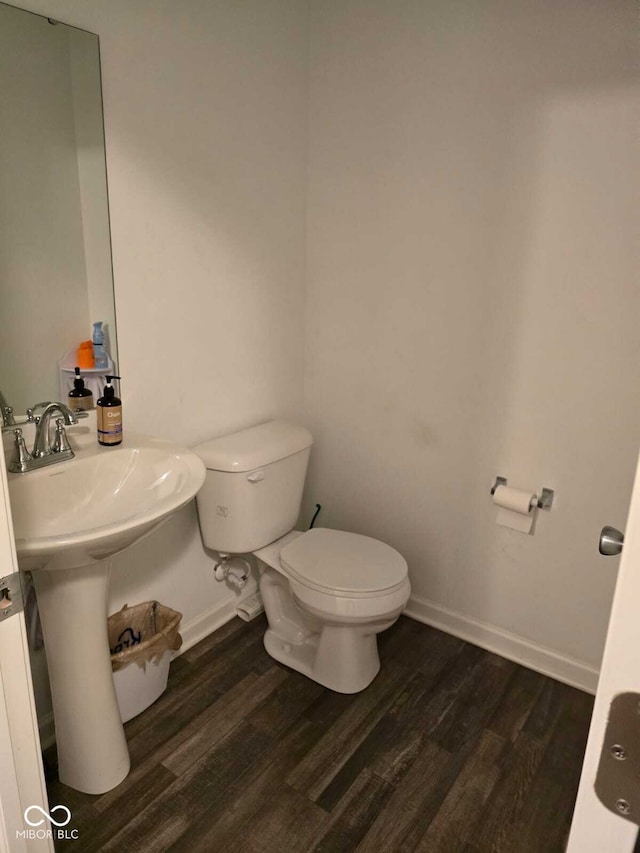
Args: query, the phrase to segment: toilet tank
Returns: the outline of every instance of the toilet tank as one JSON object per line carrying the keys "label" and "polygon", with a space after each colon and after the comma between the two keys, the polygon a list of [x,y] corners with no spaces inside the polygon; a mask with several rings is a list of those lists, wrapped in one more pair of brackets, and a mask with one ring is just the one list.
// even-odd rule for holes
{"label": "toilet tank", "polygon": [[197,495],[197,507],[203,541],[208,548],[230,554],[250,553],[276,540],[295,527],[299,514],[310,449],[314,438],[305,428],[286,421],[276,420],[229,435],[204,442],[193,449],[207,467],[205,483]]}

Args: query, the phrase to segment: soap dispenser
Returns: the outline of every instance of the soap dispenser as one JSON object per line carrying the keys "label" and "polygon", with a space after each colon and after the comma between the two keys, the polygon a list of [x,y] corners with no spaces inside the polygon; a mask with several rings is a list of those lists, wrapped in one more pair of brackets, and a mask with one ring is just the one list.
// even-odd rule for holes
{"label": "soap dispenser", "polygon": [[68,392],[68,406],[72,412],[79,412],[89,410],[94,408],[94,402],[93,395],[90,389],[86,388],[84,381],[80,375],[80,368],[76,365],[75,370],[74,388]]}
{"label": "soap dispenser", "polygon": [[111,384],[113,379],[121,379],[117,375],[106,375],[106,383],[103,396],[97,400],[97,429],[98,443],[104,446],[114,446],[122,443],[123,436],[122,413],[122,401],[115,395],[115,391]]}

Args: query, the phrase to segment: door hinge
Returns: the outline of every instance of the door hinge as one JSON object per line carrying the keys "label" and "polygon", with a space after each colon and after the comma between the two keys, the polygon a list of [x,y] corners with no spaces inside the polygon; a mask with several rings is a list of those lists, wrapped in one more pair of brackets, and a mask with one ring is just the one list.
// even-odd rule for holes
{"label": "door hinge", "polygon": [[21,573],[17,572],[10,575],[4,576],[0,576],[0,622],[22,611],[24,606],[22,586],[20,574]]}
{"label": "door hinge", "polygon": [[609,708],[609,716],[595,782],[595,790],[596,794],[605,807],[614,813],[636,824],[640,824],[640,693],[629,692],[616,695]]}

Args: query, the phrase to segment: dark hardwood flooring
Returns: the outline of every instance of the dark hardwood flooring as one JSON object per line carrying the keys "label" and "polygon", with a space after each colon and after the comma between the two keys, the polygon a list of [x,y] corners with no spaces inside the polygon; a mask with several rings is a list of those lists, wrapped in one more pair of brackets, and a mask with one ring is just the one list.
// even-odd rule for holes
{"label": "dark hardwood flooring", "polygon": [[215,853],[307,853],[417,851],[452,853],[552,853],[565,848],[592,708],[591,696],[404,617],[379,638],[382,670],[367,691],[351,696],[333,693],[270,659],[262,646],[263,617],[248,624],[235,619],[172,662],[168,690],[153,706],[125,726],[133,765],[130,774],[116,789],[100,796],[81,795],[57,781],[54,749],[46,756],[50,805],[66,804],[74,815],[66,830],[77,829],[79,838],[57,843],[57,850],[153,853],[180,851]]}

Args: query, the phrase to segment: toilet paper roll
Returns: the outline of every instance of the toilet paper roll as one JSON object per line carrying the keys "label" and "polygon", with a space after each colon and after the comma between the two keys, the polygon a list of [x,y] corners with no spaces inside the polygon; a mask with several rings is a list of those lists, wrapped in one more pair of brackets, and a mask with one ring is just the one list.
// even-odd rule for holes
{"label": "toilet paper roll", "polygon": [[531,533],[535,516],[535,511],[537,507],[537,494],[516,489],[508,486],[501,485],[494,491],[493,502],[498,508],[496,523],[523,533]]}

